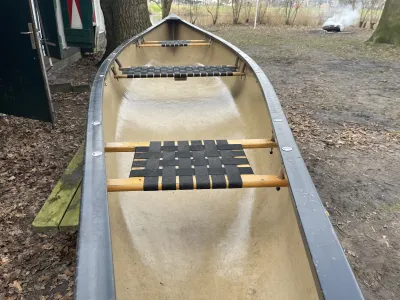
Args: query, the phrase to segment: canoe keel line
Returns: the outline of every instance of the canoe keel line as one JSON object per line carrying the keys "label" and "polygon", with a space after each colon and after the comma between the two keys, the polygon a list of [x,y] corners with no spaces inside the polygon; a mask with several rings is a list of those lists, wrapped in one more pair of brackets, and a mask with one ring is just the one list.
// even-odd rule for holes
{"label": "canoe keel line", "polygon": [[[288,299],[363,300],[361,292],[298,149],[277,97],[262,69],[242,51],[222,39],[175,16],[171,15],[116,49],[100,67],[93,84],[88,115],[81,208],[80,213],[75,300],[130,299],[244,299],[250,290],[257,291],[257,299]],[[241,232],[237,227],[230,237],[235,242],[214,262],[209,254],[219,250],[224,236],[217,235],[232,225],[246,226],[249,261],[237,268],[229,259]],[[234,270],[242,268],[248,273],[236,281],[217,268],[225,262]],[[251,203],[251,211],[244,212],[250,219],[237,221],[247,203]],[[128,248],[144,240],[144,245],[153,245],[151,249]],[[193,273],[178,278],[179,269],[186,266]],[[138,254],[141,249],[151,261],[148,267]],[[188,127],[181,131],[176,129],[179,122]],[[200,266],[193,264],[195,257],[208,257],[197,262]],[[161,258],[160,269],[151,259]],[[133,97],[123,100],[133,87]],[[197,98],[193,96],[191,88],[196,89]],[[206,133],[210,140],[200,140]],[[272,138],[250,139],[250,137],[269,137]],[[132,113],[138,120],[130,120]],[[181,266],[178,258],[183,253]],[[267,107],[266,113],[257,113]],[[241,139],[229,139],[230,135]],[[126,119],[118,120],[120,114]],[[125,277],[130,277],[128,286]]]}

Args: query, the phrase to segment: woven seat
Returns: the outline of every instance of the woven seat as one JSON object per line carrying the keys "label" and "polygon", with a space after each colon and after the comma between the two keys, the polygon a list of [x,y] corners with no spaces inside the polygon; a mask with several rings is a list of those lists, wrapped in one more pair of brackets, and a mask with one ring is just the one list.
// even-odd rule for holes
{"label": "woven seat", "polygon": [[[241,188],[242,186],[241,174],[254,174],[251,168],[243,150],[242,145],[236,144],[230,144],[226,141],[216,141],[206,140],[203,145],[202,141],[192,141],[190,145],[188,141],[173,142],[164,142],[162,147],[160,142],[151,142],[149,147],[138,147],[136,150],[130,174],[130,177],[144,177],[144,190],[158,190],[158,185],[159,177],[161,177],[163,190],[175,190],[177,185],[176,178],[179,177],[179,189],[193,189],[195,180],[196,189]],[[243,167],[238,167],[238,165],[243,165]]]}
{"label": "woven seat", "polygon": [[[217,66],[144,66],[121,68],[122,73],[125,78],[165,78],[169,77],[174,78],[199,77],[224,76],[238,76],[245,75],[237,71],[237,67],[233,66],[223,65]],[[121,74],[118,78],[120,78]]]}
{"label": "woven seat", "polygon": [[205,41],[206,40],[167,40],[163,41],[144,41],[136,46],[141,47],[178,47],[197,46],[210,46],[210,43]]}
{"label": "woven seat", "polygon": [[168,141],[108,143],[105,147],[105,152],[135,152],[129,178],[108,180],[108,192],[130,191],[182,190],[201,189],[219,189],[253,187],[287,187],[287,181],[281,173],[277,175],[255,175],[244,152],[243,148],[271,148],[276,147],[275,141],[261,140],[239,140],[235,141],[229,140],[194,140],[190,141]]}

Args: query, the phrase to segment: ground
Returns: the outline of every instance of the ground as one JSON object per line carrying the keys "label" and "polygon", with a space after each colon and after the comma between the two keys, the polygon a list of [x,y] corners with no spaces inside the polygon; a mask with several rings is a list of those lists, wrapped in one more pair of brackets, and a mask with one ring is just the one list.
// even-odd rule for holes
{"label": "ground", "polygon": [[[366,299],[371,300],[398,299],[400,292],[400,174],[400,77],[400,49],[385,45],[371,46],[364,43],[372,33],[366,30],[350,29],[350,33],[324,34],[320,31],[303,28],[259,27],[255,30],[246,26],[212,27],[208,29],[238,46],[248,54],[263,68],[276,90],[306,163]],[[0,299],[71,299],[75,258],[76,234],[36,234],[31,229],[30,224],[84,138],[85,118],[89,93],[78,94],[54,94],[57,122],[54,126],[14,117],[0,117],[0,192],[1,196],[0,227],[1,282]],[[87,59],[58,73],[54,78],[86,82],[94,77],[93,60]]]}

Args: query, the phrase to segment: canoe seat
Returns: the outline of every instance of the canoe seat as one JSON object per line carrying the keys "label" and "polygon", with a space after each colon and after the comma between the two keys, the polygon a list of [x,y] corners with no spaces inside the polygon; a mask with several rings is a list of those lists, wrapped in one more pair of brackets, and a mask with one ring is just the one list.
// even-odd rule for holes
{"label": "canoe seat", "polygon": [[244,76],[245,74],[241,72],[238,72],[238,68],[236,66],[228,65],[216,65],[214,66],[144,66],[130,67],[120,68],[123,75],[115,75],[115,78],[176,78],[199,77],[224,76]]}
{"label": "canoe seat", "polygon": [[138,47],[178,47],[197,46],[210,46],[210,43],[205,41],[206,40],[166,40],[164,41],[145,41],[139,44],[138,43]]}
{"label": "canoe seat", "polygon": [[131,151],[135,152],[129,178],[108,180],[108,192],[127,191],[187,190],[196,189],[219,189],[253,187],[283,187],[288,185],[282,174],[278,175],[255,175],[243,149],[248,148],[259,148],[276,147],[276,142],[264,140],[242,140],[237,141],[219,140],[194,140],[190,141],[158,141],[143,143],[110,143],[105,146],[105,152],[122,152]]}

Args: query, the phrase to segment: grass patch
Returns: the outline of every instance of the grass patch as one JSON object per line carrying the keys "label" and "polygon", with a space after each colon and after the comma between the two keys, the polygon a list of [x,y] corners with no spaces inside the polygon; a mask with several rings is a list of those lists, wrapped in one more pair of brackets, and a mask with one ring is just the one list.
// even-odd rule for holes
{"label": "grass patch", "polygon": [[159,14],[161,13],[161,9],[156,3],[152,2],[150,2],[148,6],[149,7],[149,11],[150,13]]}
{"label": "grass patch", "polygon": [[338,57],[346,59],[373,59],[379,61],[400,61],[400,52],[398,48],[393,45],[383,44],[371,44],[366,42],[372,33],[372,31],[361,30],[356,27],[350,28],[351,33],[347,34],[325,34],[302,27],[278,26],[280,27],[260,26],[255,30],[250,26],[230,26],[208,26],[207,30],[214,32],[218,35],[244,50],[257,46],[261,48],[265,48],[265,56],[271,57],[280,56],[282,51],[285,51],[285,55],[289,58],[306,57],[313,55],[314,51],[322,51],[326,52],[327,58],[332,57]]}

